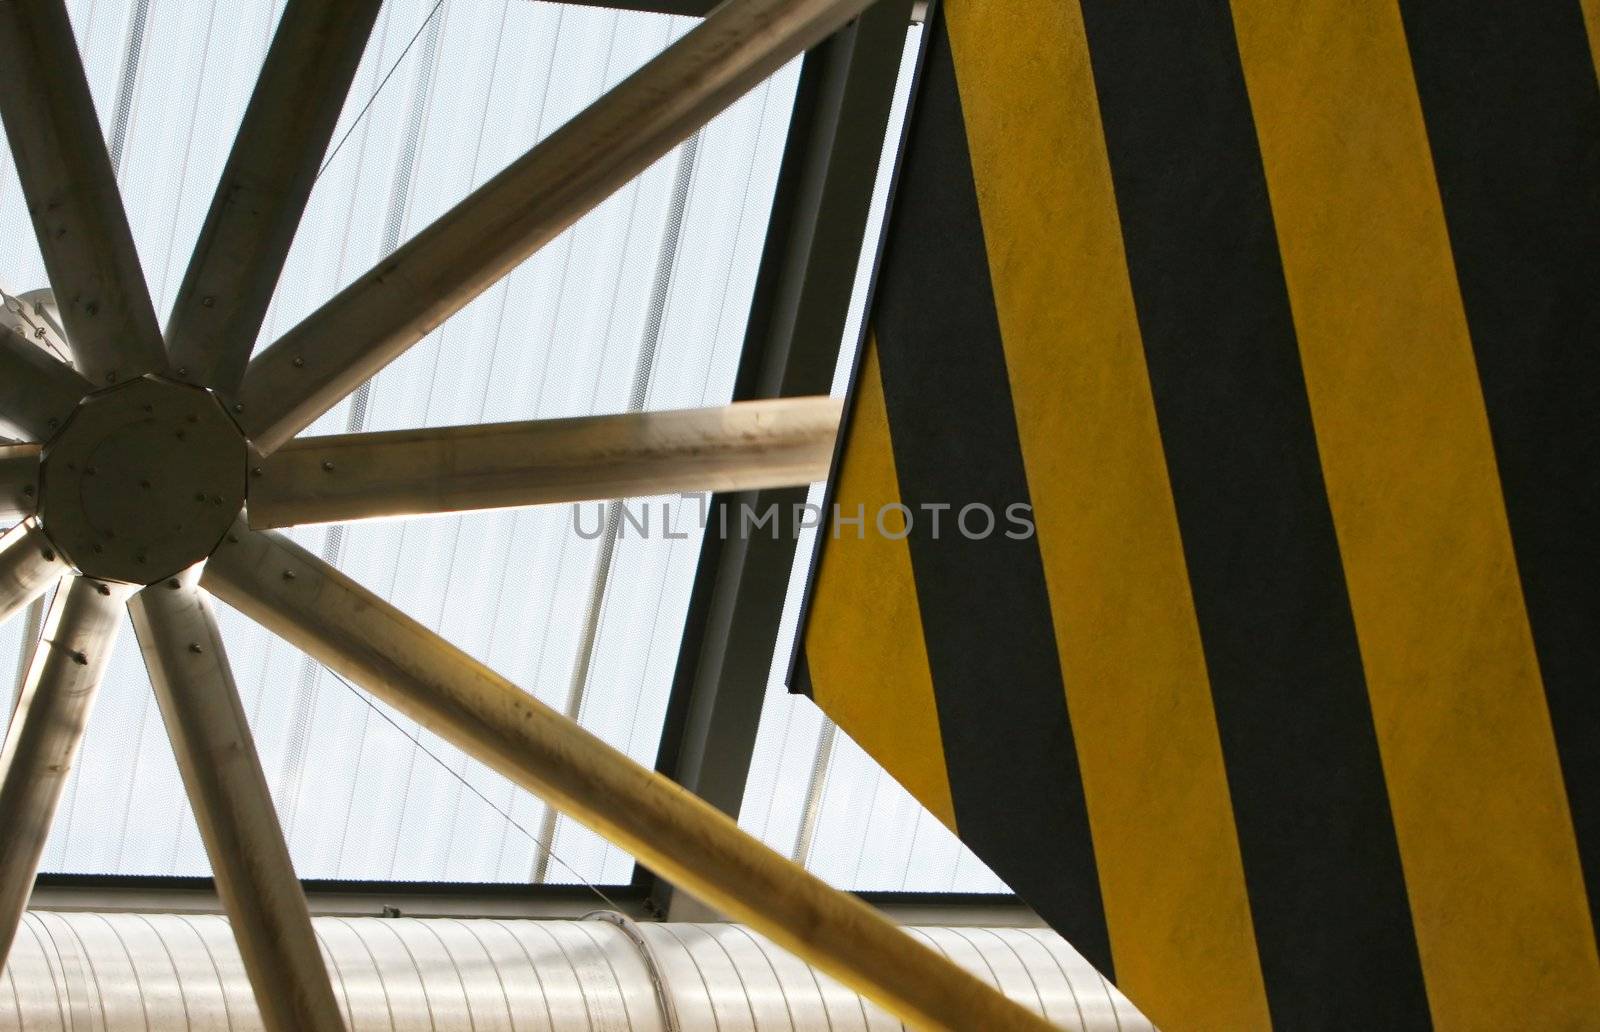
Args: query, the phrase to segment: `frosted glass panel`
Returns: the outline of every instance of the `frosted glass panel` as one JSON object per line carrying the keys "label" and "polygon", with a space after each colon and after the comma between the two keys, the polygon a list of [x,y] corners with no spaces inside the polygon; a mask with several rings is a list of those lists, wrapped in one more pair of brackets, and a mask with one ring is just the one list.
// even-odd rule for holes
{"label": "frosted glass panel", "polygon": [[[799,62],[792,62],[473,302],[313,425],[312,434],[723,404],[729,398],[793,101]],[[695,19],[516,0],[389,0],[384,4],[260,337],[269,343],[696,23]],[[413,616],[646,764],[655,758],[699,545],[698,499],[665,499],[686,536],[589,540],[575,532],[573,506],[304,529],[292,536]],[[309,878],[481,881],[629,881],[633,862],[407,720],[358,694],[290,646],[225,608],[220,615],[233,666],[300,875]],[[157,311],[168,314],[282,5],[258,0],[77,0],[69,6]],[[46,871],[204,875],[207,866],[131,631],[126,624],[44,858]],[[0,286],[13,293],[46,285],[8,149],[0,159]],[[21,638],[21,618],[0,629],[0,675],[9,681]],[[542,860],[535,840],[553,841],[563,863]]]}
{"label": "frosted glass panel", "polygon": [[[879,765],[806,698],[789,694],[784,685],[795,640],[801,599],[816,544],[815,530],[802,531],[780,626],[777,649],[740,816],[741,826],[838,887],[861,891],[1004,893],[1010,890]],[[915,26],[908,37],[866,233],[867,246],[860,258],[832,393],[843,396],[847,388],[868,294],[875,244],[885,215],[894,156],[904,122],[921,31]],[[823,503],[823,485],[816,484],[807,497],[814,506]]]}

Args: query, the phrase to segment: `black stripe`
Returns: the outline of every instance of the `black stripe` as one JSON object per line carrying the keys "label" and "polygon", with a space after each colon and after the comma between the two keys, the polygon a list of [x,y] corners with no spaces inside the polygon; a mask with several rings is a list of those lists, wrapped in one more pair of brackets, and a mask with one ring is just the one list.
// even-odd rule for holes
{"label": "black stripe", "polygon": [[[901,500],[918,515],[909,543],[959,834],[1008,884],[1109,978],[1112,964],[1076,753],[1069,722],[1038,541],[1006,538],[1006,506],[1029,500],[948,39],[941,19],[935,20],[873,314]],[[956,528],[957,511],[972,502],[988,505],[998,519],[993,535],[971,541]],[[949,503],[935,539],[921,505]],[[968,529],[982,529],[974,514]]]}
{"label": "black stripe", "polygon": [[1227,5],[1220,2],[1166,4],[1159,15],[1119,0],[1085,0],[1083,7],[1130,274],[1208,667],[1271,1014],[1282,1029],[1428,1028],[1430,1018],[1351,611],[1321,469],[1253,123]]}
{"label": "black stripe", "polygon": [[1401,6],[1494,442],[1515,550],[1580,849],[1592,920],[1600,900],[1600,414],[1600,91],[1578,2],[1472,3],[1405,0]]}

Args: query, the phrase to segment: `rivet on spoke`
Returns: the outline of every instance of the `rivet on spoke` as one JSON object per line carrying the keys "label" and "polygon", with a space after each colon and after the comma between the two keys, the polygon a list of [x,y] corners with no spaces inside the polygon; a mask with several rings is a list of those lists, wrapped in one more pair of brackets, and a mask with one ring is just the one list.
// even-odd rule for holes
{"label": "rivet on spoke", "polygon": [[282,575],[284,580],[291,581],[295,579],[296,575],[293,570],[285,569]]}
{"label": "rivet on spoke", "polygon": [[322,463],[322,469],[326,472],[332,472],[334,469],[334,463],[330,460],[324,460]]}
{"label": "rivet on spoke", "polygon": [[100,583],[96,583],[95,587],[98,593],[103,596],[110,596],[110,590],[108,586]]}
{"label": "rivet on spoke", "polygon": [[189,372],[187,367],[179,367],[176,371],[177,375],[182,378],[187,378]]}
{"label": "rivet on spoke", "polygon": [[48,562],[53,562],[56,557],[55,553],[50,548],[44,548],[41,553],[44,560]]}
{"label": "rivet on spoke", "polygon": [[203,652],[203,648],[199,643],[191,642],[188,647],[190,652],[195,654],[199,654]]}
{"label": "rivet on spoke", "polygon": [[214,306],[215,302],[215,298],[212,296],[204,296],[201,302],[203,307],[209,308]]}
{"label": "rivet on spoke", "polygon": [[304,365],[304,359],[300,356],[296,356],[292,361],[292,365],[296,368],[302,368]]}
{"label": "rivet on spoke", "polygon": [[229,533],[226,538],[227,542],[231,544],[237,544],[239,540],[237,534]]}
{"label": "rivet on spoke", "polygon": [[106,373],[106,382],[114,384],[117,380],[117,375],[114,371]]}
{"label": "rivet on spoke", "polygon": [[85,653],[81,651],[76,651],[72,653],[72,660],[79,665],[87,665],[88,659]]}
{"label": "rivet on spoke", "polygon": [[21,493],[26,497],[31,497],[35,494],[35,489],[33,485],[29,484],[24,486]]}
{"label": "rivet on spoke", "polygon": [[179,590],[181,587],[181,583],[177,578],[173,578],[168,581],[167,586],[170,590]]}

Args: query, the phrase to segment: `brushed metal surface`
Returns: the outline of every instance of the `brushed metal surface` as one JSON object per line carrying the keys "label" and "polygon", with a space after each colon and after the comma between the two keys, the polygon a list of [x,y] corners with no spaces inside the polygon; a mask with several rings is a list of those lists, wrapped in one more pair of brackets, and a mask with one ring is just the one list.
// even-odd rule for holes
{"label": "brushed metal surface", "polygon": [[616,843],[676,885],[763,933],[903,1015],[931,1028],[1049,1028],[1041,1019],[921,946],[861,901],[832,888],[740,830],[732,820],[656,772],[649,771],[475,660],[281,534],[241,530],[222,545],[206,566],[202,583],[219,598],[473,756]]}
{"label": "brushed metal surface", "polygon": [[240,394],[246,431],[263,454],[270,454],[380,369],[759,82],[860,13],[872,0],[727,0],[696,27],[524,155],[280,338],[251,362]]}
{"label": "brushed metal surface", "polygon": [[66,563],[34,519],[27,519],[0,535],[0,622],[4,622],[40,595],[53,583],[68,571]]}
{"label": "brushed metal surface", "polygon": [[59,797],[72,768],[85,725],[120,625],[128,589],[75,577],[53,599],[0,753],[0,896],[0,959],[5,956],[26,905]]}
{"label": "brushed metal surface", "polygon": [[221,897],[229,915],[267,1027],[275,1032],[336,1032],[343,1029],[325,966],[312,933],[309,916],[210,604],[198,585],[198,567],[136,594],[129,606],[136,633]]}
{"label": "brushed metal surface", "polygon": [[[659,965],[663,995],[679,1016],[677,1026],[666,1023],[645,954],[624,927],[608,920],[428,919],[361,917],[314,917],[343,1017],[353,1030],[475,1030],[479,1032],[622,1032],[900,1032],[906,1027],[882,1009],[742,925],[642,923],[635,927]],[[230,1029],[241,1032],[263,1028],[225,919],[216,915],[30,912],[23,921],[9,967],[0,980],[0,1032],[33,1032]],[[1151,1026],[1080,959],[1064,964],[1056,958],[1077,956],[1060,938],[1044,930],[910,928],[926,941],[949,942],[958,930],[972,945],[957,961],[982,980],[1003,982],[1021,1005],[1044,1009],[1060,1028],[1083,1032],[1149,1032]]]}
{"label": "brushed metal surface", "polygon": [[93,383],[102,386],[166,368],[166,354],[64,2],[0,3],[0,113],[39,244],[78,369]]}
{"label": "brushed metal surface", "polygon": [[249,523],[259,529],[385,517],[449,513],[504,507],[702,491],[728,491],[809,484],[827,477],[841,411],[840,399],[821,397],[741,402],[722,407],[302,438],[292,441],[263,461],[248,485]]}
{"label": "brushed metal surface", "polygon": [[175,575],[209,555],[243,505],[248,455],[243,436],[212,394],[200,389],[149,375],[85,397],[43,453],[41,517],[43,528],[77,568],[89,576],[135,584],[152,583]]}
{"label": "brushed metal surface", "polygon": [[12,523],[37,512],[40,456],[39,446],[30,444],[0,445],[0,524]]}

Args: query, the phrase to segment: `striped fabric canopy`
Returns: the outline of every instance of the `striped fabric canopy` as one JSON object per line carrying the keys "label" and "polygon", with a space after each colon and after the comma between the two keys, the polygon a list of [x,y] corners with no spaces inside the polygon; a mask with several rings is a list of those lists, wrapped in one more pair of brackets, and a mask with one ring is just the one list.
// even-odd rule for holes
{"label": "striped fabric canopy", "polygon": [[1600,901],[1600,151],[1600,3],[1413,0],[1172,0],[950,0],[933,20],[833,499],[837,508],[808,606],[801,687],[1164,1029],[1584,1028],[1600,1020],[1594,902]]}

